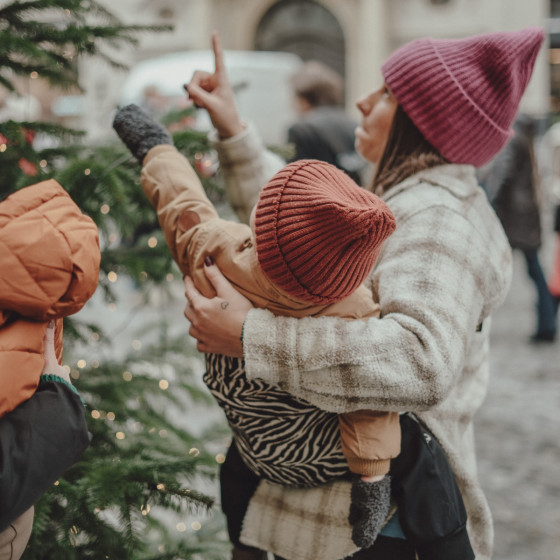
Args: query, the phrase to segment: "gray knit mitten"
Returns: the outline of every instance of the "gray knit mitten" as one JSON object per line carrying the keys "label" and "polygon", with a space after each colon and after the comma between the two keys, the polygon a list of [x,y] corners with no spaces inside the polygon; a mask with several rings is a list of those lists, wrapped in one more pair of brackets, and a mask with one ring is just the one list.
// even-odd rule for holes
{"label": "gray knit mitten", "polygon": [[390,479],[388,475],[378,482],[365,482],[356,477],[352,482],[349,521],[353,528],[352,537],[354,544],[361,548],[368,548],[372,546],[385,521],[390,509],[390,501],[391,493]]}
{"label": "gray knit mitten", "polygon": [[118,110],[113,121],[113,127],[123,142],[141,165],[144,157],[151,148],[155,146],[164,144],[173,145],[172,138],[165,128],[157,122],[138,106],[134,104],[130,104]]}

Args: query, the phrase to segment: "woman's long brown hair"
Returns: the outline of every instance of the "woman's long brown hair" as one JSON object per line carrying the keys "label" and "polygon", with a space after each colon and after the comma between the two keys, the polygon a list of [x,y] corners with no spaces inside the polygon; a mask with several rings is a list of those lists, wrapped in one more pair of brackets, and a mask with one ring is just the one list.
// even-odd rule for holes
{"label": "woman's long brown hair", "polygon": [[449,162],[427,141],[402,108],[398,104],[384,151],[378,165],[370,190],[380,195],[409,176],[426,169]]}

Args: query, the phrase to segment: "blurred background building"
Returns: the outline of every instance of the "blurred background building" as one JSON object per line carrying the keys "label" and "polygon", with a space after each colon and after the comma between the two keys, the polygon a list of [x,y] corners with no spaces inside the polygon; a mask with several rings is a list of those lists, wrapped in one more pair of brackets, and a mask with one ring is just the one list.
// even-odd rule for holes
{"label": "blurred background building", "polygon": [[[539,56],[533,78],[523,101],[523,110],[541,119],[560,111],[560,0],[395,0],[118,0],[101,0],[126,23],[153,24],[158,23],[174,25],[173,32],[144,35],[138,47],[117,53],[121,60],[132,69],[140,62],[171,53],[209,49],[211,30],[218,29],[225,49],[249,51],[282,51],[295,54],[303,60],[317,59],[327,64],[344,76],[346,85],[346,101],[349,114],[357,116],[353,101],[380,82],[379,65],[393,49],[417,37],[427,36],[451,38],[502,30],[514,30],[529,26],[543,26],[549,34],[549,43]],[[109,134],[112,111],[121,100],[129,72],[113,70],[101,60],[91,61],[82,64],[80,71],[84,94],[48,100],[53,118],[59,118],[86,129],[92,139],[101,138]],[[193,69],[185,63],[183,74],[180,66],[175,72],[183,83],[189,79]],[[289,112],[289,107],[275,107],[271,99],[268,111]],[[183,96],[182,89],[178,85],[176,95]],[[261,96],[260,103],[267,104],[266,96]],[[157,87],[157,79],[154,75],[154,83],[148,85]]]}

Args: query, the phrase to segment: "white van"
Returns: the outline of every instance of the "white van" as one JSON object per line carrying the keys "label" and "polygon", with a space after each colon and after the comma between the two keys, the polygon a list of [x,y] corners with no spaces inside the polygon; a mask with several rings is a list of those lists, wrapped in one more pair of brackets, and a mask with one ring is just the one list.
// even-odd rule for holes
{"label": "white van", "polygon": [[[287,128],[297,117],[295,111],[289,79],[302,63],[301,59],[295,55],[281,52],[247,51],[224,51],[224,60],[235,93],[239,111],[243,119],[254,122],[265,142],[270,145],[282,145],[286,143]],[[172,53],[140,62],[131,69],[122,89],[120,104],[134,103],[144,105],[147,92],[164,100],[168,108],[185,106],[186,95],[182,86],[190,80],[195,70],[199,69],[214,72],[214,56],[211,50]],[[207,130],[211,126],[205,110],[197,111],[197,128]]]}

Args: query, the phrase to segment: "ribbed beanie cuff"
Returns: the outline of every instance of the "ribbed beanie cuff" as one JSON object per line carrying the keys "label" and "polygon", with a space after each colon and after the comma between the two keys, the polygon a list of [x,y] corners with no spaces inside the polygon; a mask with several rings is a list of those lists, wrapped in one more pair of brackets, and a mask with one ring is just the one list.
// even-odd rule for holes
{"label": "ribbed beanie cuff", "polygon": [[544,31],[539,28],[530,28],[515,32],[500,32],[453,40],[425,38],[410,42],[394,52],[381,67],[386,83],[403,109],[429,142],[450,162],[481,166],[497,154],[512,136],[511,126],[516,116],[521,99],[531,77],[535,61],[544,38]]}
{"label": "ribbed beanie cuff", "polygon": [[395,230],[395,220],[390,210],[380,198],[355,184],[347,175],[332,165],[316,160],[300,160],[285,167],[270,180],[261,193],[255,213],[255,228],[258,259],[263,271],[274,284],[296,299],[316,304],[326,304],[341,300],[356,290],[369,274],[378,256],[383,242]]}

